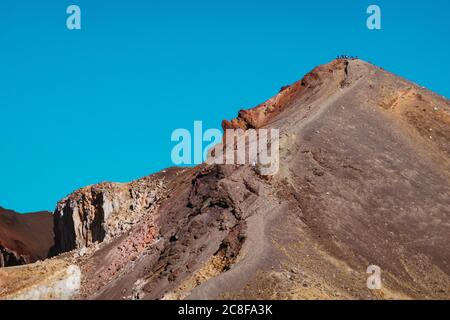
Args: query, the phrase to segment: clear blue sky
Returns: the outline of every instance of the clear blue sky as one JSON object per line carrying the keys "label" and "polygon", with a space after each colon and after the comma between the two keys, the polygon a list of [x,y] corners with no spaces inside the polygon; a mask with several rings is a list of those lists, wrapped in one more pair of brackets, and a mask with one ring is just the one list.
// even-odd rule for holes
{"label": "clear blue sky", "polygon": [[[0,8],[0,206],[22,211],[53,210],[57,201],[78,188],[102,181],[129,181],[171,166],[170,151],[174,144],[170,140],[171,132],[178,127],[191,128],[194,120],[202,120],[205,127],[220,127],[221,119],[233,117],[240,108],[252,107],[277,93],[281,86],[296,81],[316,65],[328,62],[339,54],[357,55],[446,96],[450,96],[450,18],[450,0],[413,1],[399,0],[282,1],[246,0],[208,1],[76,0],[69,1],[1,0]],[[82,31],[69,31],[66,27],[66,7],[71,4],[80,5],[82,12]],[[366,27],[366,8],[371,4],[378,4],[382,10],[382,31],[369,31]]]}

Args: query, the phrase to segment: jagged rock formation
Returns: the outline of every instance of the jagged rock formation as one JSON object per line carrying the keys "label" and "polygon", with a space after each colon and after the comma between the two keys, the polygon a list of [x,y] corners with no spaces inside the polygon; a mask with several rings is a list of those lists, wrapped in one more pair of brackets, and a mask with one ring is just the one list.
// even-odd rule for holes
{"label": "jagged rock formation", "polygon": [[[268,124],[273,119],[285,109],[292,104],[301,100],[306,102],[314,96],[323,86],[328,84],[328,82],[340,79],[339,85],[344,87],[348,74],[348,67],[349,61],[340,59],[334,61],[327,65],[318,66],[299,81],[291,85],[283,86],[277,95],[263,103],[249,110],[240,110],[237,118],[230,120],[223,120],[222,127],[224,130],[228,128],[235,129],[242,129],[261,128]],[[331,73],[335,76],[330,77]]]}
{"label": "jagged rock formation", "polygon": [[[277,96],[252,109],[240,112],[236,119],[223,122],[223,128],[275,128],[280,130],[280,171],[274,176],[262,176],[253,165],[203,165],[193,168],[172,168],[129,184],[102,184],[77,191],[59,203],[55,215],[55,253],[65,253],[43,264],[59,261],[79,266],[82,274],[78,299],[211,299],[218,298],[241,299],[397,299],[401,298],[450,299],[450,226],[450,104],[448,100],[361,60],[339,59],[315,69],[300,81],[283,89]],[[382,271],[382,290],[368,290],[366,269],[370,265],[378,265]]]}
{"label": "jagged rock formation", "polygon": [[5,267],[21,265],[34,262],[47,257],[48,251],[53,242],[52,229],[52,215],[48,212],[42,212],[26,214],[19,214],[13,211],[4,209],[0,207],[0,268]]}
{"label": "jagged rock formation", "polygon": [[154,177],[147,177],[128,184],[110,183],[104,183],[84,188],[75,192],[58,203],[54,215],[54,223],[55,245],[51,251],[51,256],[76,249],[80,249],[116,236],[128,230],[148,213],[156,209],[160,194],[164,187],[161,180]]}

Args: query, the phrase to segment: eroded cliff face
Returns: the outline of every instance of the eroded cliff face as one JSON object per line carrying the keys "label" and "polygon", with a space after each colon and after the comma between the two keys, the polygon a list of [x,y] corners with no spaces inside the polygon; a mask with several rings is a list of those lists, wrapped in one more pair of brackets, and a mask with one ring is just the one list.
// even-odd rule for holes
{"label": "eroded cliff face", "polygon": [[163,181],[154,176],[150,176],[130,183],[121,184],[117,183],[103,183],[80,189],[58,203],[54,215],[54,224],[55,244],[50,253],[51,257],[75,249],[80,249],[112,239],[125,232],[156,209],[161,195],[164,189]]}

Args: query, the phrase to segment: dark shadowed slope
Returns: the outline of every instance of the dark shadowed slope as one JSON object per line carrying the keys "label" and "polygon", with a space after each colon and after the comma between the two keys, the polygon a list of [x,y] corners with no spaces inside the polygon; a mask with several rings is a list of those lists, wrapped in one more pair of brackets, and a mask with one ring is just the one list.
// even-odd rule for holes
{"label": "dark shadowed slope", "polygon": [[48,251],[53,242],[53,233],[52,229],[53,223],[53,218],[51,212],[41,212],[26,214],[19,214],[10,210],[4,209],[0,207],[0,267],[19,265],[34,262],[40,259],[44,259],[48,256]]}

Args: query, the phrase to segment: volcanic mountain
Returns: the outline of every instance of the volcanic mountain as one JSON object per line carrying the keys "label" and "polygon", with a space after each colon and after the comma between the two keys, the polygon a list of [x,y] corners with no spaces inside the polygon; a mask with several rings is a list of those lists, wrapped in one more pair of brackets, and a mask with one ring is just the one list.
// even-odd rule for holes
{"label": "volcanic mountain", "polygon": [[[240,111],[236,119],[223,122],[223,128],[274,128],[280,131],[279,171],[273,176],[263,176],[254,165],[203,165],[193,168],[172,168],[130,183],[103,183],[78,190],[59,202],[54,214],[55,244],[51,251],[52,258],[38,264],[2,269],[0,298],[145,299],[367,299],[450,299],[450,104],[447,99],[361,60],[338,59],[314,69],[301,80],[282,89],[275,97],[252,109]],[[381,289],[374,290],[367,287],[369,266],[378,266],[381,271]]]}
{"label": "volcanic mountain", "polygon": [[50,248],[53,244],[53,218],[51,212],[40,212],[25,214],[19,214],[13,211],[4,209],[0,207],[0,267],[6,267],[25,264],[45,259],[47,256]]}

